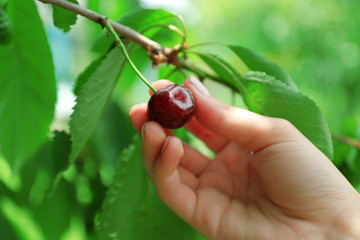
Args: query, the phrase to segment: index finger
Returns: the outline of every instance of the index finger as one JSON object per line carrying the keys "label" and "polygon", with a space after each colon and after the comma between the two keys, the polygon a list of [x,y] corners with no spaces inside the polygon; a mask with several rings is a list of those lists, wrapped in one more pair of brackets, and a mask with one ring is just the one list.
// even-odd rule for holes
{"label": "index finger", "polygon": [[278,143],[297,139],[302,136],[291,123],[283,119],[267,117],[252,112],[247,110],[234,107],[221,102],[207,94],[203,86],[200,81],[193,77],[189,77],[185,82],[184,85],[190,89],[194,95],[196,105],[195,116],[199,123],[209,130],[215,133],[239,144],[247,147],[252,151],[256,152],[268,146]]}
{"label": "index finger", "polygon": [[[215,152],[219,152],[229,141],[225,138],[216,134],[213,132],[205,128],[197,121],[196,117],[193,117],[185,126],[187,130],[204,142],[209,148]],[[156,90],[164,88],[169,85],[174,83],[170,81],[165,79],[164,79],[153,82],[152,85]],[[149,91],[150,95],[154,94],[153,93],[150,88]]]}

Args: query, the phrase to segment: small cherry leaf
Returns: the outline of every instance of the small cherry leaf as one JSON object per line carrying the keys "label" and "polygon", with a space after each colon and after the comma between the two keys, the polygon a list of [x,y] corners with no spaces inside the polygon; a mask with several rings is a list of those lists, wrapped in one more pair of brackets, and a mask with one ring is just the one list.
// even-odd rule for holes
{"label": "small cherry leaf", "polygon": [[297,89],[296,86],[291,78],[278,64],[271,61],[262,55],[250,49],[244,47],[238,46],[233,46],[229,45],[228,47],[246,64],[251,71],[265,72],[267,75],[272,76],[288,85],[292,88]]}
{"label": "small cherry leaf", "polygon": [[[75,24],[77,19],[77,14],[73,12],[63,8],[53,5],[53,19],[54,25],[60,29],[64,32],[69,32],[71,28],[70,27],[70,26]],[[65,0],[63,1],[68,1],[72,3],[79,4],[77,0]]]}
{"label": "small cherry leaf", "polygon": [[90,136],[98,121],[104,108],[109,100],[110,96],[124,65],[124,56],[119,48],[113,48],[105,57],[105,58],[88,79],[79,92],[71,119],[70,124],[72,147],[72,151],[70,155],[70,162],[74,161]]}
{"label": "small cherry leaf", "polygon": [[199,52],[195,52],[195,54],[199,56],[214,72],[218,77],[219,80],[225,85],[226,85],[234,90],[239,92],[243,95],[247,94],[246,93],[246,90],[239,79],[241,77],[239,73],[227,62],[219,57],[212,54]]}

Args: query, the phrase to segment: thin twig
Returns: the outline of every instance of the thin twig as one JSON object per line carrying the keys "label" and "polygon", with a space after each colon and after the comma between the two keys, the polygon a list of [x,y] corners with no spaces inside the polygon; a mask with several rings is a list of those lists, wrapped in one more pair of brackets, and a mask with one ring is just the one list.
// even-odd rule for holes
{"label": "thin twig", "polygon": [[360,140],[348,137],[343,135],[333,134],[332,135],[333,139],[340,141],[346,144],[356,148],[359,149],[360,149]]}

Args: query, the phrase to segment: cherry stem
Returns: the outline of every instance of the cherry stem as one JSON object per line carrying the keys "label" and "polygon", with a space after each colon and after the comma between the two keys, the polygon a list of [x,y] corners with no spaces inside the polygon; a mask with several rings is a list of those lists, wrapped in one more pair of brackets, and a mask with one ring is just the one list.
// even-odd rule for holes
{"label": "cherry stem", "polygon": [[186,42],[187,32],[186,25],[184,20],[182,16],[177,14],[176,15],[176,16],[182,26],[183,31],[183,35],[182,39],[181,48],[183,48]]}
{"label": "cherry stem", "polygon": [[105,27],[107,28],[109,32],[113,35],[116,40],[116,43],[119,48],[120,48],[126,59],[132,68],[142,81],[155,93],[157,91],[154,87],[153,88],[149,82],[142,74],[137,68],[130,58],[127,52],[126,48],[112,26],[109,22],[110,21],[106,21]]}

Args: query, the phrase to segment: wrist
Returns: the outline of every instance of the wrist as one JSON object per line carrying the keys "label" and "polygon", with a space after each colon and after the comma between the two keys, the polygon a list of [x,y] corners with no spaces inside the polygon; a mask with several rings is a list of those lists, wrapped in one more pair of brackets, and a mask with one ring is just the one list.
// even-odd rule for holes
{"label": "wrist", "polygon": [[349,239],[360,239],[360,195],[356,193],[357,194],[352,204],[343,211],[330,228],[324,239],[336,240]]}

